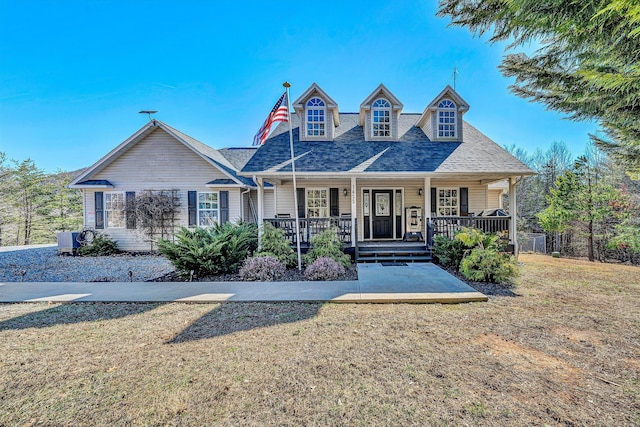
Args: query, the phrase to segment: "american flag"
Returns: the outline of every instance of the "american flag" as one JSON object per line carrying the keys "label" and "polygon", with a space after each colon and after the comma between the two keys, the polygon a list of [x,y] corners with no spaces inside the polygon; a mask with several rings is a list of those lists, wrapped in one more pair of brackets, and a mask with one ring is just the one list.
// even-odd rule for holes
{"label": "american flag", "polygon": [[262,126],[254,137],[253,145],[261,145],[265,142],[274,122],[287,122],[289,119],[288,103],[286,90],[276,103]]}

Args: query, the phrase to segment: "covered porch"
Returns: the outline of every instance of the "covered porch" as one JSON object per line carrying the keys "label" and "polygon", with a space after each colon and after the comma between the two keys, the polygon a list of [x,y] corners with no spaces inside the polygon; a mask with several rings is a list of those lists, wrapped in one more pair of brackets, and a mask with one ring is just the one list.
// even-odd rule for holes
{"label": "covered porch", "polygon": [[[501,193],[508,193],[510,211],[515,211],[516,202],[515,191],[516,177],[493,176],[480,177],[474,176],[456,178],[446,177],[376,177],[329,177],[324,176],[299,178],[295,190],[291,181],[282,179],[267,179],[277,186],[273,202],[265,213],[264,181],[258,178],[258,223],[267,222],[284,231],[285,236],[293,246],[297,244],[295,217],[297,212],[300,235],[300,243],[303,248],[308,246],[312,237],[331,227],[335,227],[341,240],[348,248],[357,248],[377,243],[392,245],[415,242],[431,250],[434,235],[444,235],[452,239],[455,232],[464,227],[474,227],[486,232],[501,232],[516,247],[515,221],[509,216],[479,216],[489,208],[502,208]],[[503,180],[503,187],[494,192],[490,184]],[[294,199],[294,192],[297,197],[297,207]]]}

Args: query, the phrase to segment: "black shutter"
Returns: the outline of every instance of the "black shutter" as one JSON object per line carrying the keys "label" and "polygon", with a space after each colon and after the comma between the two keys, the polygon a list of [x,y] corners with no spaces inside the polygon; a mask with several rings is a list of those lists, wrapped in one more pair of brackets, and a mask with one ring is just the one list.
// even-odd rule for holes
{"label": "black shutter", "polygon": [[339,189],[337,188],[330,188],[329,200],[330,208],[330,216],[333,217],[338,217],[339,215]]}
{"label": "black shutter", "polygon": [[303,188],[297,188],[296,190],[297,194],[297,198],[298,206],[297,205],[298,213],[298,218],[306,218],[305,199],[305,189]]}
{"label": "black shutter", "polygon": [[197,191],[188,191],[188,226],[197,226]]}
{"label": "black shutter", "polygon": [[468,193],[468,188],[460,188],[460,216],[468,216],[469,212]]}
{"label": "black shutter", "polygon": [[103,192],[95,192],[95,229],[104,229],[104,213],[103,196]]}
{"label": "black shutter", "polygon": [[135,192],[126,192],[125,204],[126,214],[126,229],[136,229],[135,202]]}
{"label": "black shutter", "polygon": [[431,190],[431,212],[432,216],[437,216],[437,193],[436,188],[433,187],[429,190]]}
{"label": "black shutter", "polygon": [[220,217],[220,224],[224,224],[229,221],[229,191],[219,191]]}

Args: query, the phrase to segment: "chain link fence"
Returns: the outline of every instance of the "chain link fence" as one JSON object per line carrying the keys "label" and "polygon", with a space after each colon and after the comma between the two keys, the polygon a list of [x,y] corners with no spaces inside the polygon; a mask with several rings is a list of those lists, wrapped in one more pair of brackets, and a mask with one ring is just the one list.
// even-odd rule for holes
{"label": "chain link fence", "polygon": [[546,242],[546,235],[541,233],[526,233],[522,235],[519,243],[519,250],[523,252],[530,252],[546,254],[547,253]]}

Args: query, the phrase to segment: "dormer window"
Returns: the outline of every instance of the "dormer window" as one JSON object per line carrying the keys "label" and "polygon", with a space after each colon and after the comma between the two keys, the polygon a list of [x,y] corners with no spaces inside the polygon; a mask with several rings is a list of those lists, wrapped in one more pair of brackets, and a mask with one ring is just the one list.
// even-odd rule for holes
{"label": "dormer window", "polygon": [[391,137],[391,123],[390,119],[391,115],[391,104],[385,99],[379,98],[372,105],[372,137]]}
{"label": "dormer window", "polygon": [[306,105],[306,115],[307,119],[306,128],[306,135],[310,137],[318,137],[325,136],[325,111],[326,109],[324,101],[320,98],[314,97],[309,100]]}
{"label": "dormer window", "polygon": [[450,99],[444,99],[438,104],[438,137],[443,138],[456,138],[456,106]]}

